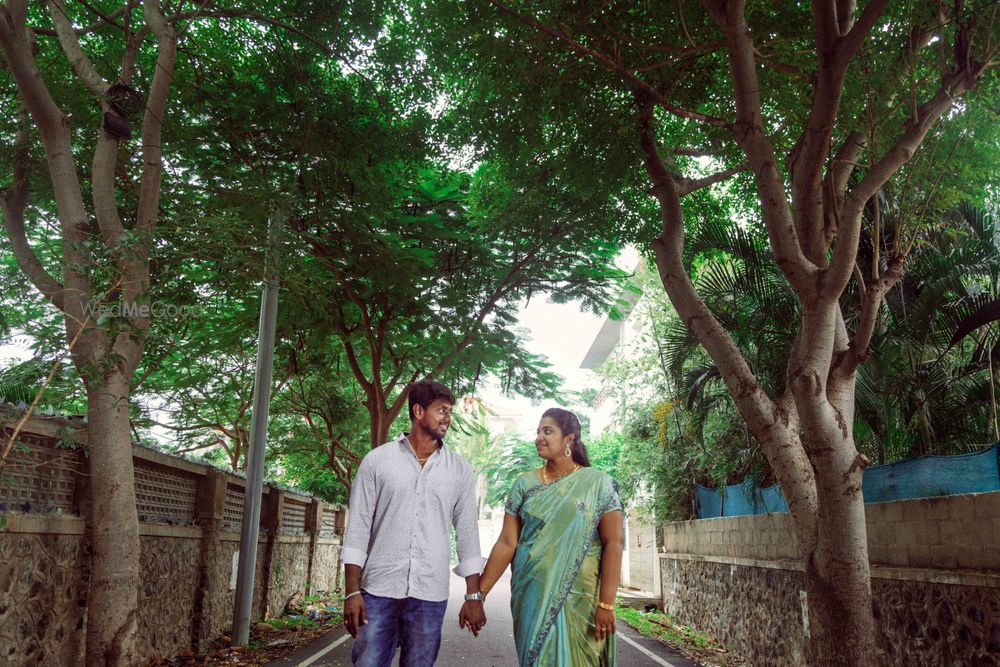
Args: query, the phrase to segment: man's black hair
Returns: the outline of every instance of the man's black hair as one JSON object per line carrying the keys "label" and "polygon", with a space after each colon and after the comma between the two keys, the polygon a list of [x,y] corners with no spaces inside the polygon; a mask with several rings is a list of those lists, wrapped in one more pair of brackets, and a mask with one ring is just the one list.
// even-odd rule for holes
{"label": "man's black hair", "polygon": [[414,406],[419,405],[426,410],[435,400],[441,399],[445,399],[454,405],[456,401],[451,391],[446,386],[439,382],[433,380],[425,379],[412,384],[408,395],[409,407],[409,416],[412,421],[415,417],[414,412]]}

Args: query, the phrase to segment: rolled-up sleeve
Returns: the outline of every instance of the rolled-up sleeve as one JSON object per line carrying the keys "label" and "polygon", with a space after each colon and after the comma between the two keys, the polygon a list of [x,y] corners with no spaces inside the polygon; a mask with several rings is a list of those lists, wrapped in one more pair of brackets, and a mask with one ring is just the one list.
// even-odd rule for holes
{"label": "rolled-up sleeve", "polygon": [[481,550],[478,527],[478,511],[475,494],[474,483],[474,477],[469,469],[463,479],[463,489],[453,510],[453,523],[455,530],[456,548],[459,564],[452,570],[457,576],[464,577],[481,573],[484,563]]}
{"label": "rolled-up sleeve", "polygon": [[348,521],[341,552],[341,558],[344,565],[350,564],[364,567],[368,556],[368,549],[377,493],[375,483],[373,466],[369,457],[365,457],[359,466],[350,495]]}

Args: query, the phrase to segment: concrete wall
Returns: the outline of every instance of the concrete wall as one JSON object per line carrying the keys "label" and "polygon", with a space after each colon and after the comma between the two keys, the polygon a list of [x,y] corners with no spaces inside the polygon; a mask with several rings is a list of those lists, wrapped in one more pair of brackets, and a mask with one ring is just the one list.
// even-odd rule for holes
{"label": "concrete wall", "polygon": [[[1000,652],[1000,492],[868,504],[866,508],[879,665],[920,666],[990,664]],[[749,657],[754,665],[804,665],[806,618],[803,573],[788,513],[670,523],[664,526],[664,552],[660,556],[664,609],[682,622],[697,627]]]}
{"label": "concrete wall", "polygon": [[628,580],[624,582],[626,586],[648,592],[659,594],[658,552],[656,541],[656,529],[651,520],[636,511],[630,511],[626,519],[627,523],[627,538],[626,552],[628,559]]}
{"label": "concrete wall", "polygon": [[[81,452],[59,448],[50,431],[67,427],[34,417],[27,425],[25,440],[31,445],[25,462],[8,466],[16,483],[0,487],[0,652],[0,664],[14,666],[57,665],[61,667],[84,663],[90,554],[86,484],[88,460]],[[145,486],[137,502],[139,515],[148,518],[158,512],[176,512],[176,516],[165,521],[140,521],[139,645],[146,658],[204,651],[231,626],[234,592],[231,583],[240,536],[238,531],[244,480],[238,477],[151,450],[134,448],[138,479],[163,480],[163,488]],[[346,509],[272,486],[267,488],[262,510],[253,609],[256,618],[279,615],[290,597],[308,586],[315,591],[335,588]],[[59,485],[78,484],[77,488],[53,492],[52,479],[45,475],[45,467],[30,464],[46,454],[46,438],[63,463],[76,461],[73,475],[60,474]],[[37,510],[63,504],[44,514]]]}
{"label": "concrete wall", "polygon": [[[883,566],[976,569],[994,569],[1000,564],[1000,492],[907,500],[866,505],[867,529],[870,559],[873,564]],[[663,528],[666,552],[776,560],[797,559],[798,549],[788,513],[776,514],[721,518],[671,523]]]}

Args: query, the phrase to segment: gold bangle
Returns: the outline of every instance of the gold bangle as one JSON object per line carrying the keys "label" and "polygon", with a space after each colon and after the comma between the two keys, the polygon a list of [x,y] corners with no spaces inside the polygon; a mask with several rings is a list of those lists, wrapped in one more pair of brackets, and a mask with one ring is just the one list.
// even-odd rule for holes
{"label": "gold bangle", "polygon": [[597,606],[599,607],[597,608],[604,609],[610,611],[614,611],[615,607],[611,604],[606,603],[602,602],[599,602]]}

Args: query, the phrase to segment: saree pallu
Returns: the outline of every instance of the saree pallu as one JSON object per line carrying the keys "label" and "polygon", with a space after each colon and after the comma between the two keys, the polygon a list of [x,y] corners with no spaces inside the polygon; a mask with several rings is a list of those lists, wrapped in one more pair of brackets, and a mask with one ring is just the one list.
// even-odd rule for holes
{"label": "saree pallu", "polygon": [[595,636],[595,613],[599,599],[601,543],[597,528],[602,514],[622,508],[615,481],[604,472],[585,467],[547,485],[540,483],[535,472],[523,474],[513,485],[504,512],[517,516],[521,523],[520,537],[512,564],[512,609],[515,641],[520,667],[613,667],[616,662],[615,636],[598,641]]}

